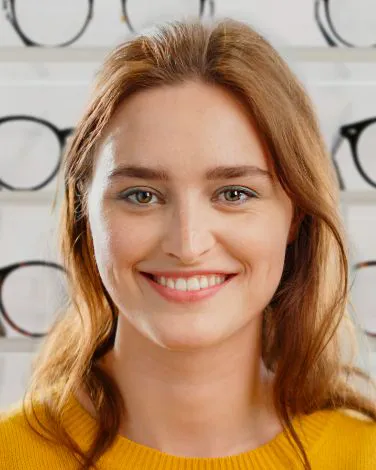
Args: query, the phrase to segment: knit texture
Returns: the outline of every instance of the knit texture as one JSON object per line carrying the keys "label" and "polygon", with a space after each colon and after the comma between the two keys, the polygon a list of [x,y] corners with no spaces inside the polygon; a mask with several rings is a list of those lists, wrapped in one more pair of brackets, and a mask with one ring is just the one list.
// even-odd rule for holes
{"label": "knit texture", "polygon": [[[340,410],[330,411],[326,410],[294,418],[293,424],[306,449],[312,470],[376,470],[376,423],[360,415]],[[232,456],[213,457],[203,458],[174,456],[132,441],[123,436],[118,435],[113,445],[99,460],[97,466],[99,470],[133,470],[137,469],[160,470],[241,470],[246,469],[259,470],[304,469],[303,465],[292,448],[285,434],[282,432],[269,442],[255,449]],[[0,414],[0,470],[75,470],[79,468],[78,463],[74,458],[62,445],[46,442],[30,430],[21,410],[21,402],[18,402]],[[65,407],[62,424],[83,450],[88,449],[96,428],[96,422],[72,394]],[[38,417],[42,417],[37,410]]]}

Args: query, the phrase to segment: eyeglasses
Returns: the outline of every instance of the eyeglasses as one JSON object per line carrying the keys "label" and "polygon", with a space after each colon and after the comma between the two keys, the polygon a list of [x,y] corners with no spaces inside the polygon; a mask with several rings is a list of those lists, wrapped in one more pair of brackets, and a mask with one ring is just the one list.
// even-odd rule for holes
{"label": "eyeglasses", "polygon": [[356,286],[359,286],[358,296],[359,302],[355,302],[357,306],[356,310],[359,314],[360,326],[366,335],[373,338],[376,338],[376,298],[375,294],[376,278],[376,260],[360,262],[354,265],[356,280]]}
{"label": "eyeglasses", "polygon": [[4,325],[0,320],[0,336],[6,336],[6,324],[19,334],[30,337],[42,337],[46,335],[51,324],[53,316],[66,298],[65,276],[66,272],[63,267],[56,263],[44,261],[28,261],[8,265],[0,269],[0,312],[5,321]]}
{"label": "eyeglasses", "polygon": [[341,143],[346,138],[349,143],[354,163],[359,173],[366,182],[368,184],[376,189],[376,158],[375,154],[376,142],[376,117],[372,117],[367,119],[341,126],[337,137],[332,148],[332,154],[333,162],[341,190],[346,189],[338,164],[335,158]]}
{"label": "eyeglasses", "polygon": [[5,188],[11,190],[21,191],[26,190],[31,191],[38,190],[47,185],[58,173],[61,163],[63,150],[68,138],[73,132],[73,128],[60,129],[50,122],[33,116],[21,115],[13,115],[0,118],[0,189]]}
{"label": "eyeglasses", "polygon": [[[6,12],[6,17],[25,46],[54,47],[65,47],[77,41],[84,33],[93,17],[94,0],[54,0],[44,3],[43,11],[38,14],[38,7],[37,0],[18,0],[16,6],[16,0],[3,0],[3,7]],[[145,19],[145,15],[161,17],[161,12],[166,10],[166,0],[120,0],[123,19],[131,33],[141,30]],[[185,7],[189,4],[190,6],[186,14],[199,14],[200,19],[206,15],[207,9],[210,16],[214,16],[214,0],[191,0],[185,3]],[[176,0],[170,2],[172,7],[176,8]],[[43,22],[39,14],[43,14]]]}
{"label": "eyeglasses", "polygon": [[[374,0],[363,0],[355,2],[348,2],[344,6],[342,1],[324,0],[315,0],[315,20],[324,38],[330,47],[337,47],[340,45],[348,47],[376,47],[375,41],[376,39],[376,18],[374,14]],[[320,7],[322,4],[324,13],[320,16]],[[321,17],[324,16],[327,26],[325,26]]]}

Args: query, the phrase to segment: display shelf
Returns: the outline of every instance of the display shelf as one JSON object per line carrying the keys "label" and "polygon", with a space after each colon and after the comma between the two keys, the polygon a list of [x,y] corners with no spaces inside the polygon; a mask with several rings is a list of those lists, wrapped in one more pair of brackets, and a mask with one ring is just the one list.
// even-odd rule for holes
{"label": "display shelf", "polygon": [[[12,337],[10,338],[0,338],[0,353],[32,353],[36,352],[41,344],[42,340],[38,338],[16,337]],[[376,338],[364,338],[366,339],[361,341],[367,341],[371,354],[376,353]]]}
{"label": "display shelf", "polygon": [[298,46],[294,47],[275,47],[278,51],[285,59],[300,62],[326,62],[333,63],[331,62],[344,63],[365,63],[369,62],[371,63],[376,62],[376,49],[371,47],[357,48],[348,48],[328,47],[326,46],[322,47],[316,46],[309,47]]}
{"label": "display shelf", "polygon": [[112,47],[93,47],[77,48],[73,47],[57,48],[45,47],[41,48],[35,47],[0,47],[0,62],[29,62],[33,63],[76,62],[81,63],[102,62],[107,54],[116,46]]}
{"label": "display shelf", "polygon": [[367,204],[372,204],[370,205],[376,204],[376,190],[370,189],[372,190],[356,191],[342,191],[340,199],[342,203],[347,204],[362,204],[360,205]]}
{"label": "display shelf", "polygon": [[[80,48],[76,47],[54,48],[47,47],[41,48],[34,47],[6,46],[0,47],[0,62],[77,62],[81,63],[86,62],[102,62],[105,57],[118,45],[114,44],[113,46],[83,47]],[[341,48],[322,46],[296,46],[282,47],[274,46],[285,59],[302,62],[362,62],[376,62],[376,48]]]}
{"label": "display shelf", "polygon": [[[5,191],[0,191],[0,203],[19,204],[25,205],[32,204],[52,204],[55,198],[55,192],[51,190],[41,191],[24,191],[20,192],[16,191]],[[355,191],[341,191],[341,202],[347,204],[376,204],[376,190]]]}
{"label": "display shelf", "polygon": [[55,191],[50,190],[42,191],[43,190],[35,191],[11,191],[5,190],[0,192],[0,205],[3,203],[11,204],[32,205],[48,204],[48,205],[52,204],[54,200],[56,195]]}
{"label": "display shelf", "polygon": [[38,338],[18,337],[11,337],[9,338],[0,338],[0,353],[31,353],[36,352],[42,341]]}

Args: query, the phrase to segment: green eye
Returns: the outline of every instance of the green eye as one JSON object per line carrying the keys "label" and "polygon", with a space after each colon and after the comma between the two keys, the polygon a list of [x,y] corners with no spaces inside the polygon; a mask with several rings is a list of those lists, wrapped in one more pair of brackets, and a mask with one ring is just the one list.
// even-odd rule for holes
{"label": "green eye", "polygon": [[[255,192],[245,188],[241,187],[229,187],[221,192],[221,194],[229,193],[244,194],[245,194],[246,197],[241,200],[240,204],[236,204],[236,205],[240,205],[245,203],[250,199],[256,198],[258,197],[256,193]],[[234,202],[230,200],[229,202]],[[228,199],[225,200],[228,201]],[[239,201],[239,199],[236,200]]]}
{"label": "green eye", "polygon": [[[119,195],[119,199],[134,205],[142,206],[142,205],[146,206],[155,205],[150,203],[151,198],[156,194],[154,192],[146,189],[138,189],[136,188],[123,192]],[[236,205],[240,205],[245,203],[252,199],[259,198],[256,192],[248,188],[240,187],[235,187],[228,187],[221,191],[220,194],[224,194],[229,193],[235,194],[235,199],[230,199],[225,198],[225,202],[232,203]],[[239,199],[239,195],[243,194],[245,196],[241,199]],[[131,200],[132,195],[135,199]]]}

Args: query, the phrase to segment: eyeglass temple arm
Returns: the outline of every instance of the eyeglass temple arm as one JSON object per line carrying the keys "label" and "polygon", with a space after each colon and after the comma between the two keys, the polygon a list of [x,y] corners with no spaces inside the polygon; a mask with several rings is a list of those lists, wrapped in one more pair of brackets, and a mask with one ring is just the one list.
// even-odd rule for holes
{"label": "eyeglass temple arm", "polygon": [[67,142],[67,139],[71,136],[75,129],[73,128],[65,128],[58,131],[59,138],[62,146],[65,146]]}
{"label": "eyeglass temple arm", "polygon": [[15,19],[14,2],[10,4],[9,0],[3,0],[3,9],[5,12],[5,16],[6,18],[11,24],[23,42],[26,46],[32,47],[36,45],[30,38],[26,36],[20,28],[18,24],[16,17]]}
{"label": "eyeglass temple arm", "polygon": [[68,138],[74,131],[75,130],[72,126],[72,128],[66,128],[61,130],[60,133],[60,134],[64,140]]}
{"label": "eyeglass temple arm", "polygon": [[214,16],[215,10],[215,4],[214,0],[200,0],[200,9],[199,16],[202,17],[204,13],[205,8],[205,4],[209,4],[210,15],[211,17]]}
{"label": "eyeglass temple arm", "polygon": [[346,190],[345,186],[344,181],[341,175],[338,164],[336,160],[335,156],[341,143],[343,139],[342,135],[339,132],[336,136],[331,150],[332,160],[340,188],[340,190]]}
{"label": "eyeglass temple arm", "polygon": [[328,44],[332,47],[336,47],[337,45],[331,38],[326,31],[320,18],[319,11],[319,5],[321,1],[322,0],[315,0],[315,4],[314,8],[315,14],[315,19],[318,26],[321,32]]}
{"label": "eyeglass temple arm", "polygon": [[2,321],[1,320],[0,318],[0,337],[5,337],[6,335],[6,333],[4,325]]}
{"label": "eyeglass temple arm", "polygon": [[7,0],[3,0],[2,3],[2,9],[3,9],[5,13],[5,17],[10,21],[12,21],[11,16],[9,13],[8,8],[9,10],[9,1]]}

